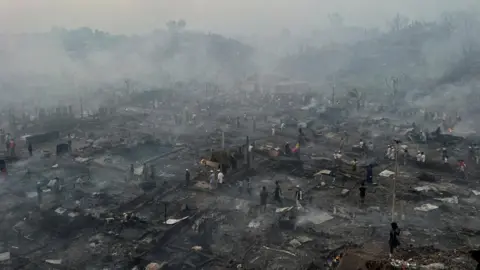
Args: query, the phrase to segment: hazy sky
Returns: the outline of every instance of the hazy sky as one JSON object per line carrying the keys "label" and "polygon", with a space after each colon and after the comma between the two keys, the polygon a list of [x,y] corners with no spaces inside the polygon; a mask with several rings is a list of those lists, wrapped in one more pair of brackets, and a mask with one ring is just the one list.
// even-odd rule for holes
{"label": "hazy sky", "polygon": [[8,32],[43,31],[55,26],[71,28],[75,27],[86,26],[118,33],[138,33],[147,32],[155,28],[163,27],[167,20],[184,18],[190,28],[226,33],[264,33],[268,31],[277,31],[285,26],[294,31],[312,28],[326,23],[326,13],[338,12],[343,15],[347,23],[365,26],[377,25],[384,26],[386,20],[398,12],[417,18],[426,19],[431,19],[447,10],[478,8],[480,0],[0,0],[0,32]]}

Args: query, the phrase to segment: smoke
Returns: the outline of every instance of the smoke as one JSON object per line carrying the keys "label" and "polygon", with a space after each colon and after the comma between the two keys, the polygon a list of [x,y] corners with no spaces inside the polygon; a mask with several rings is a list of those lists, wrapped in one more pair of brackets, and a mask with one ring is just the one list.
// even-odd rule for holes
{"label": "smoke", "polygon": [[321,224],[334,218],[332,216],[325,212],[320,210],[313,209],[309,209],[309,211],[305,213],[301,214],[297,217],[296,225],[299,226],[305,225],[311,223],[317,225]]}
{"label": "smoke", "polygon": [[[56,28],[48,32],[32,34],[5,34],[0,37],[0,91],[3,95],[2,103],[30,103],[36,106],[55,105],[64,100],[77,105],[79,96],[95,95],[97,101],[102,99],[95,93],[100,89],[107,93],[129,90],[145,90],[162,87],[173,87],[178,82],[195,82],[188,87],[197,87],[211,81],[227,89],[234,88],[247,77],[255,74],[266,75],[271,74],[292,80],[303,80],[312,83],[312,89],[318,92],[330,92],[331,85],[336,85],[339,97],[355,88],[372,98],[381,99],[390,91],[385,84],[385,78],[400,77],[399,87],[407,102],[415,99],[417,106],[436,106],[450,99],[449,94],[458,91],[469,99],[474,92],[475,77],[462,76],[466,67],[475,65],[466,62],[479,43],[480,24],[474,9],[469,12],[454,12],[439,16],[442,11],[455,10],[460,6],[441,1],[441,8],[427,16],[414,13],[413,4],[389,5],[379,4],[373,11],[362,9],[355,13],[353,5],[325,6],[325,13],[308,26],[298,15],[300,10],[308,10],[319,5],[307,0],[294,7],[283,0],[271,7],[278,7],[274,24],[270,25],[270,30],[259,34],[257,27],[243,29],[244,34],[238,39],[191,30],[201,28],[195,19],[184,21],[169,21],[166,28],[135,35],[121,35],[85,28],[70,30]],[[374,11],[389,9],[388,16],[375,18],[383,22],[373,24],[356,24]],[[449,103],[452,107],[465,105],[468,101],[465,99]],[[230,31],[223,29],[224,33],[235,33],[233,26]],[[140,11],[140,6],[135,6],[134,12]],[[287,19],[283,25],[278,22]]]}
{"label": "smoke", "polygon": [[100,89],[108,90],[125,89],[125,80],[130,80],[141,90],[159,87],[169,87],[177,81],[222,82],[231,84],[246,74],[249,63],[251,48],[233,40],[219,36],[185,31],[167,31],[159,30],[143,36],[118,36],[85,28],[73,30],[56,29],[47,33],[16,35],[3,35],[0,40],[0,89],[8,98],[7,102],[24,102],[28,99],[46,103],[50,101],[54,103],[72,96],[77,96]]}

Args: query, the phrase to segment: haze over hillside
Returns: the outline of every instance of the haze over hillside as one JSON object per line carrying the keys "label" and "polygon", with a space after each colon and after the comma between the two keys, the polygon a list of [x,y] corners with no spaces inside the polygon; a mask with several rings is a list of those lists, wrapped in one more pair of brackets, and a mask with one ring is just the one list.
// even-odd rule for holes
{"label": "haze over hillside", "polygon": [[182,18],[188,21],[192,29],[197,29],[228,34],[240,33],[249,35],[253,33],[265,35],[278,31],[283,28],[288,28],[295,32],[299,32],[325,26],[328,22],[327,15],[338,11],[345,17],[346,23],[364,27],[383,27],[386,21],[398,13],[420,20],[431,20],[447,11],[478,8],[478,1],[472,0],[451,1],[447,0],[425,0],[421,1],[409,0],[392,0],[388,1],[376,0],[353,1],[349,0],[328,1],[324,0],[300,0],[292,2],[288,0],[268,0],[262,1],[248,0],[244,1],[202,0],[184,0],[180,1],[160,0],[146,0],[142,1],[122,0],[106,0],[102,1],[86,0],[50,0],[28,1],[0,0],[0,31],[17,32],[47,31],[53,26],[75,28],[86,26],[120,34],[144,33],[161,26],[168,19]]}
{"label": "haze over hillside", "polygon": [[348,1],[321,1],[301,0],[294,3],[287,1],[174,1],[103,1],[101,5],[93,1],[44,1],[28,2],[2,0],[0,4],[0,30],[4,33],[0,38],[0,73],[1,91],[9,94],[7,99],[21,101],[26,99],[54,103],[66,98],[101,89],[112,90],[124,88],[127,80],[137,91],[157,87],[168,87],[178,81],[215,82],[229,89],[255,74],[276,74],[292,80],[304,80],[317,85],[336,84],[344,91],[354,87],[374,91],[385,91],[384,79],[393,76],[405,77],[401,85],[413,93],[427,87],[475,77],[476,72],[455,72],[465,66],[462,59],[469,59],[468,66],[474,67],[473,52],[478,41],[478,4],[474,1],[422,1],[421,6],[415,1],[383,1],[371,0],[352,3]]}

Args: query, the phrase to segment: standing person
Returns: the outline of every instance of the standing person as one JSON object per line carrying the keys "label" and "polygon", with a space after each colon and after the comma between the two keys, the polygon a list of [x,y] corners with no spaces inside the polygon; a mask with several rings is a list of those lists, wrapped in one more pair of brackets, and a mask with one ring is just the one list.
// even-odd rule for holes
{"label": "standing person", "polygon": [[209,180],[210,188],[212,189],[214,188],[215,180],[215,174],[213,170],[210,171]]}
{"label": "standing person", "polygon": [[223,184],[224,180],[224,175],[222,171],[220,169],[217,176],[218,180],[218,182],[221,186]]}
{"label": "standing person", "polygon": [[374,148],[374,145],[372,141],[369,141],[367,145],[366,144],[365,149],[371,152],[373,152]]}
{"label": "standing person", "polygon": [[366,193],[366,189],[364,181],[363,180],[359,189],[360,193],[360,202],[362,206],[364,205]]}
{"label": "standing person", "polygon": [[238,182],[238,186],[239,194],[242,194],[243,192],[243,182],[245,181],[241,180],[239,181]]}
{"label": "standing person", "polygon": [[253,161],[253,155],[252,151],[254,148],[253,144],[250,144],[248,147],[248,149],[249,155],[252,161]]}
{"label": "standing person", "polygon": [[68,148],[70,149],[68,149],[71,154],[72,150],[72,138],[71,134],[68,134],[68,139],[67,144],[68,142]]}
{"label": "standing person", "polygon": [[461,173],[464,179],[466,179],[467,174],[466,173],[466,164],[464,160],[459,160],[459,170]]}
{"label": "standing person", "polygon": [[468,160],[473,161],[474,159],[474,151],[473,144],[470,144],[468,147]]}
{"label": "standing person", "polygon": [[372,184],[373,182],[373,167],[371,164],[367,166],[366,171],[366,182]]}
{"label": "standing person", "polygon": [[419,164],[421,161],[422,155],[420,151],[417,151],[416,159]]}
{"label": "standing person", "polygon": [[265,186],[263,186],[260,195],[260,199],[261,209],[264,213],[266,210],[268,196],[268,193]]}
{"label": "standing person", "polygon": [[273,125],[271,129],[272,135],[273,136],[275,136],[275,125]]}
{"label": "standing person", "polygon": [[155,166],[152,164],[150,167],[150,178],[151,180],[155,180],[156,175]]}
{"label": "standing person", "polygon": [[28,145],[28,149],[29,155],[31,158],[33,155],[33,148],[31,143],[29,141]]}
{"label": "standing person", "polygon": [[306,135],[304,134],[303,131],[301,127],[299,128],[298,129],[298,133],[299,137],[302,137]]}
{"label": "standing person", "polygon": [[275,185],[274,198],[274,200],[280,204],[281,206],[283,205],[282,198],[283,197],[282,190],[279,184],[279,181],[276,181],[275,183],[276,187]]}
{"label": "standing person", "polygon": [[131,164],[130,165],[129,178],[131,182],[134,178],[134,169],[135,171],[134,166],[134,164],[133,163]]}
{"label": "standing person", "polygon": [[300,160],[301,156],[300,158],[300,144],[301,143],[297,142],[294,149],[293,148],[292,152],[297,159]]}
{"label": "standing person", "polygon": [[188,187],[190,183],[190,173],[188,169],[186,169],[185,176],[185,185]]}
{"label": "standing person", "polygon": [[409,154],[408,152],[408,148],[405,148],[403,152],[403,163],[405,167],[407,164]]}
{"label": "standing person", "polygon": [[247,179],[247,184],[246,182],[247,188],[247,192],[250,197],[252,194],[251,179],[249,176]]}
{"label": "standing person", "polygon": [[337,171],[338,167],[337,169],[337,166],[334,166],[331,171],[330,174],[331,178],[332,176],[332,180],[331,184],[334,185],[336,181]]}
{"label": "standing person", "polygon": [[43,193],[42,189],[41,182],[37,182],[36,186],[37,194],[37,201],[40,206],[42,203],[42,197]]}
{"label": "standing person", "polygon": [[391,160],[395,160],[395,156],[397,152],[396,148],[394,147],[396,146],[391,146],[390,148],[390,152],[389,159]]}
{"label": "standing person", "polygon": [[389,238],[389,246],[390,248],[389,253],[390,257],[391,257],[396,247],[397,248],[400,244],[399,240],[398,238],[400,234],[400,230],[396,222],[392,222],[391,224],[391,228]]}
{"label": "standing person", "polygon": [[476,143],[475,142],[472,146],[473,156],[473,161],[478,165],[480,160],[479,157],[479,149]]}
{"label": "standing person", "polygon": [[386,150],[385,153],[385,158],[388,159],[389,159],[391,155],[391,149],[392,151],[391,146],[392,145],[388,145]]}
{"label": "standing person", "polygon": [[235,155],[233,152],[230,156],[230,161],[232,169],[232,170],[236,170],[237,168],[237,161],[235,157]]}
{"label": "standing person", "polygon": [[349,141],[349,135],[347,131],[345,129],[344,134],[344,141],[347,145]]}
{"label": "standing person", "polygon": [[15,150],[16,144],[13,138],[10,141],[9,150],[10,148],[10,155],[11,157],[15,157],[16,155]]}
{"label": "standing person", "polygon": [[149,174],[148,173],[148,167],[146,163],[144,163],[143,166],[143,170],[142,174],[143,174],[144,181],[148,181]]}
{"label": "standing person", "polygon": [[292,153],[292,151],[288,142],[286,142],[284,146],[284,151],[286,156],[290,156]]}
{"label": "standing person", "polygon": [[10,140],[10,133],[7,133],[5,136],[5,144],[6,150],[9,154]]}
{"label": "standing person", "polygon": [[295,199],[297,208],[302,208],[301,202],[303,201],[303,191],[300,187],[299,185],[296,186]]}
{"label": "standing person", "polygon": [[338,150],[334,152],[333,156],[335,164],[333,165],[337,166],[342,156],[341,152],[342,151]]}
{"label": "standing person", "polygon": [[358,163],[356,158],[354,158],[352,162],[352,172],[356,172],[357,170],[357,165]]}
{"label": "standing person", "polygon": [[[442,155],[442,159],[444,162],[445,163],[449,162],[448,161],[448,152],[446,146],[444,145],[441,150]],[[447,162],[444,161],[447,160]]]}

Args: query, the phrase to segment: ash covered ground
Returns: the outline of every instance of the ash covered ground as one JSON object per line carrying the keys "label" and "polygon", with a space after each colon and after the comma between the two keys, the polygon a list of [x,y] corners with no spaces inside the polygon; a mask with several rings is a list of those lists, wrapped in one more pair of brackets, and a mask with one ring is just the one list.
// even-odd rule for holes
{"label": "ash covered ground", "polygon": [[[414,121],[437,124],[445,121],[428,117],[413,108],[408,112],[383,112],[383,118],[365,117],[350,110],[320,104],[308,107],[316,98],[307,92],[265,93],[257,91],[227,99],[218,88],[210,88],[203,94],[204,98],[192,102],[188,95],[169,96],[163,91],[132,93],[123,97],[123,105],[90,116],[76,117],[67,113],[47,115],[28,126],[30,135],[17,139],[14,154],[11,147],[5,154],[7,172],[1,182],[2,250],[0,258],[7,269],[144,269],[150,262],[163,269],[338,269],[384,269],[407,262],[410,266],[440,264],[447,269],[471,269],[475,266],[467,253],[480,242],[476,215],[480,197],[474,140],[443,131],[423,132]],[[391,220],[399,223],[401,245],[389,259],[388,240]],[[33,133],[50,120],[66,126],[55,133]],[[265,206],[261,205],[262,186],[269,193]],[[359,189],[364,182],[366,189],[365,202],[361,202]],[[468,166],[464,174],[459,169],[458,160],[465,160]],[[417,160],[417,150],[426,153],[426,162]],[[281,202],[274,197],[277,181],[281,191]],[[377,107],[363,107],[362,112],[376,113]],[[224,172],[223,183],[219,183],[219,170]],[[446,163],[441,157],[446,151],[449,157]],[[370,179],[367,172],[370,165],[373,172]],[[296,196],[299,189],[303,193],[299,201]],[[386,156],[388,144],[394,149]],[[32,156],[27,151],[31,144]]]}

